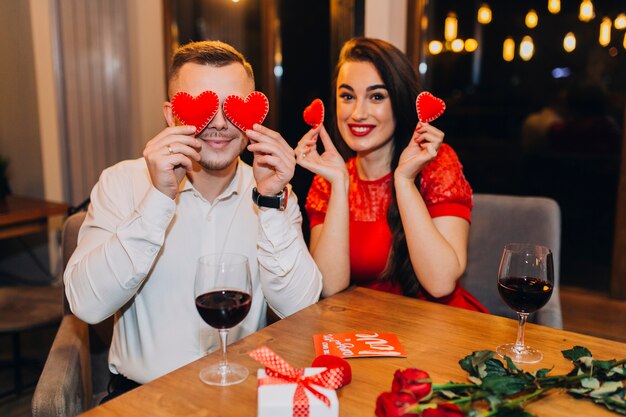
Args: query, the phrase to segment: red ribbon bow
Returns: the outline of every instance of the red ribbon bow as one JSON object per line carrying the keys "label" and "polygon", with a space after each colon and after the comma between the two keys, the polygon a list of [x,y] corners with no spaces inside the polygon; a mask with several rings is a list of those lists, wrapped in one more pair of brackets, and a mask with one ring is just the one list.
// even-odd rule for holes
{"label": "red ribbon bow", "polygon": [[259,380],[258,385],[290,384],[295,383],[297,386],[294,394],[293,403],[293,417],[309,417],[309,401],[306,395],[305,389],[312,393],[315,397],[319,399],[329,407],[331,406],[330,401],[325,395],[315,389],[313,385],[319,386],[332,389],[337,389],[342,385],[343,375],[343,371],[339,368],[329,368],[322,372],[311,376],[304,376],[304,369],[293,367],[270,349],[264,346],[249,353],[250,356],[265,366],[265,370],[267,377]]}

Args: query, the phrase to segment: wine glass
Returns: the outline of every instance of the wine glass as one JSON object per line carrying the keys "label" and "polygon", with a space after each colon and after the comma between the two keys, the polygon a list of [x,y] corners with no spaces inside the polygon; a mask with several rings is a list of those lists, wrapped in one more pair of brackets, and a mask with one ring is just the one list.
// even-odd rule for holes
{"label": "wine glass", "polygon": [[506,304],[518,314],[519,322],[516,342],[501,345],[496,348],[496,352],[502,356],[507,356],[515,362],[524,363],[535,363],[541,361],[543,354],[538,350],[524,344],[524,332],[525,324],[530,313],[537,311],[547,303],[552,295],[554,278],[553,256],[550,249],[540,245],[520,243],[505,244],[498,273],[498,290],[501,297]]}
{"label": "wine glass", "polygon": [[198,259],[194,288],[195,304],[198,311],[203,320],[212,327],[217,329],[220,337],[221,359],[218,363],[202,369],[199,374],[200,379],[206,384],[224,386],[236,384],[246,379],[249,373],[246,367],[227,361],[227,341],[229,329],[240,323],[247,315],[251,307],[252,295],[252,287],[249,266],[247,256],[228,253],[207,254]]}

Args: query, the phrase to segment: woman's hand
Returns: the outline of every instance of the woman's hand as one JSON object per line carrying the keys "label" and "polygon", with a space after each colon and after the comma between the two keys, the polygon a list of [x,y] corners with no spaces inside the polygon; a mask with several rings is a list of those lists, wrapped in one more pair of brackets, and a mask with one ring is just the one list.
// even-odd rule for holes
{"label": "woman's hand", "polygon": [[192,161],[199,161],[201,145],[198,139],[194,138],[195,126],[172,126],[164,129],[147,143],[143,153],[150,175],[153,186],[172,199],[176,198],[180,183],[187,172],[192,170]]}
{"label": "woman's hand", "polygon": [[438,150],[443,141],[444,135],[442,131],[427,123],[419,122],[409,143],[401,155],[398,166],[394,174],[397,177],[408,179],[414,181],[419,172],[431,161],[437,156]]}
{"label": "woman's hand", "polygon": [[[323,177],[332,184],[347,184],[348,178],[348,174],[345,162],[335,147],[330,137],[322,124],[320,126],[313,128],[303,136],[295,149],[297,164],[310,171]],[[318,135],[321,139],[325,151],[320,155],[317,150],[316,146]]]}

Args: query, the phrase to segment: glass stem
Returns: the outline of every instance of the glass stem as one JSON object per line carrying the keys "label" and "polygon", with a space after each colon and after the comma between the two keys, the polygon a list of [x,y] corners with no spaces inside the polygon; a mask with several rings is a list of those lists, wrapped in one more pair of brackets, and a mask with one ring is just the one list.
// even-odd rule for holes
{"label": "glass stem", "polygon": [[219,329],[218,331],[220,339],[221,359],[219,365],[222,372],[226,371],[228,365],[227,358],[227,341],[228,337],[229,329]]}
{"label": "glass stem", "polygon": [[528,313],[518,313],[519,319],[519,323],[516,342],[515,343],[515,348],[514,348],[517,353],[521,353],[525,350],[524,337],[525,324],[529,315]]}

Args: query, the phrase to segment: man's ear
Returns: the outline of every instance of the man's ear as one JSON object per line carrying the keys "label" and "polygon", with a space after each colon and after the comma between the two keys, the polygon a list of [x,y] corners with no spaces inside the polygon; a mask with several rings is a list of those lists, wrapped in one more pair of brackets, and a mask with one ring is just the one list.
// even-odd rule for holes
{"label": "man's ear", "polygon": [[167,101],[163,103],[162,108],[164,116],[169,127],[177,126],[176,125],[176,121],[175,117],[173,113],[172,106],[171,102]]}

